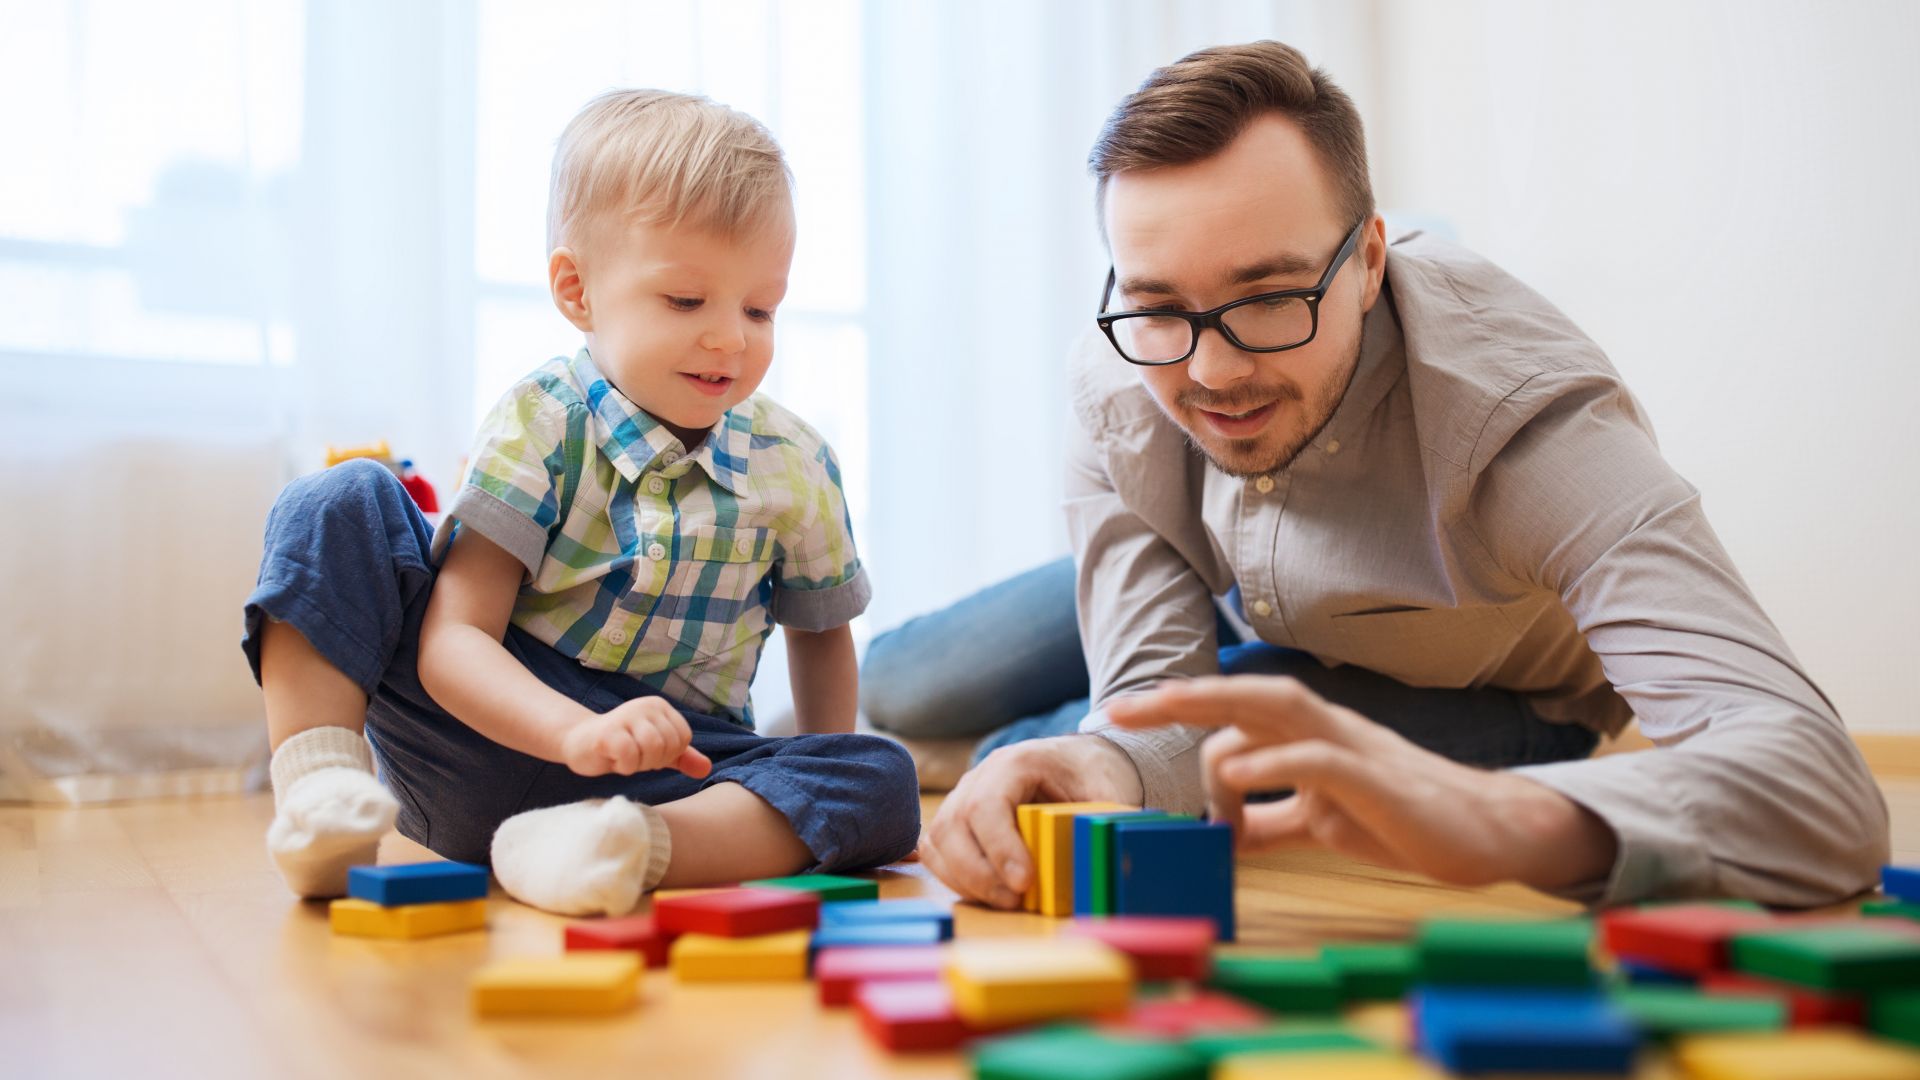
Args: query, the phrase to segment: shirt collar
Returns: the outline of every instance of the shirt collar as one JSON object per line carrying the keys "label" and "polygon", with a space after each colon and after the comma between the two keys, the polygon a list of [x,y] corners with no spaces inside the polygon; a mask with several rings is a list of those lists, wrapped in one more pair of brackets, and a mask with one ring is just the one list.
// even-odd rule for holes
{"label": "shirt collar", "polygon": [[1353,443],[1364,428],[1365,422],[1405,370],[1404,342],[1388,279],[1384,276],[1374,307],[1364,316],[1362,341],[1354,372],[1334,414],[1314,439],[1314,446],[1323,449],[1333,439]]}
{"label": "shirt collar", "polygon": [[747,472],[748,452],[751,445],[751,415],[738,406],[728,411],[691,454],[671,431],[624,395],[600,371],[584,346],[570,362],[577,380],[584,389],[597,446],[627,482],[636,482],[651,469],[672,480],[698,464],[715,483],[736,495],[740,494]]}

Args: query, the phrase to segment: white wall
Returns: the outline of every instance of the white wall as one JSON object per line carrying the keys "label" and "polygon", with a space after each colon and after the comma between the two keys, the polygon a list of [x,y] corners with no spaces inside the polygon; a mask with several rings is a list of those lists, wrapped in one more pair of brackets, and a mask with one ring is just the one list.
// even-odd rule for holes
{"label": "white wall", "polygon": [[1908,3],[1432,3],[1386,0],[1375,11],[1381,47],[1368,119],[1381,204],[1448,218],[1464,243],[1487,254],[1552,298],[1607,350],[1652,415],[1668,457],[1703,493],[1709,516],[1760,600],[1853,728],[1920,730],[1920,701],[1913,692],[1914,612],[1920,605],[1920,508],[1914,406],[1920,398],[1920,134],[1919,5]]}

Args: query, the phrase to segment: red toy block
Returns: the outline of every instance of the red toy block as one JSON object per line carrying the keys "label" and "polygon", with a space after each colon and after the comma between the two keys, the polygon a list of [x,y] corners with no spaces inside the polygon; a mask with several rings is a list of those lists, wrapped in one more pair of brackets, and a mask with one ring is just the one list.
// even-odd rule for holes
{"label": "red toy block", "polygon": [[1166,917],[1117,916],[1079,918],[1064,929],[1065,935],[1092,938],[1128,955],[1141,982],[1174,979],[1204,979],[1211,970],[1211,952],[1217,933],[1215,921],[1205,917]]}
{"label": "red toy block", "polygon": [[1212,992],[1200,992],[1190,997],[1149,999],[1137,1002],[1125,1015],[1101,1022],[1100,1026],[1109,1031],[1155,1039],[1182,1040],[1201,1033],[1236,1031],[1264,1027],[1276,1022],[1273,1015],[1239,998]]}
{"label": "red toy block", "polygon": [[655,899],[653,914],[659,929],[668,934],[698,933],[731,938],[767,935],[786,931],[816,928],[821,904],[817,894],[798,890],[742,888]]}
{"label": "red toy block", "polygon": [[674,935],[660,932],[652,914],[571,923],[565,928],[564,942],[566,951],[599,950],[629,950],[641,953],[646,967],[662,967],[667,964],[669,943]]}
{"label": "red toy block", "polygon": [[1766,994],[1785,1000],[1788,1006],[1790,1026],[1812,1026],[1838,1024],[1864,1026],[1866,1021],[1865,999],[1838,994],[1829,994],[1806,987],[1774,981],[1742,973],[1726,972],[1713,972],[1702,976],[1699,984],[1703,989],[1754,994]]}
{"label": "red toy block", "polygon": [[891,1052],[954,1050],[976,1033],[960,1017],[955,1008],[951,991],[945,982],[937,979],[905,982],[869,982],[861,984],[855,991],[853,1001],[863,1028],[876,1043]]}
{"label": "red toy block", "polygon": [[823,949],[814,957],[813,974],[819,986],[819,998],[822,1005],[832,1006],[852,1003],[857,987],[870,982],[928,981],[942,978],[948,950],[939,946],[914,946],[910,947],[852,947]]}
{"label": "red toy block", "polygon": [[1777,924],[1778,920],[1768,914],[1713,905],[1676,904],[1649,908],[1616,910],[1601,916],[1601,932],[1605,947],[1617,957],[1674,972],[1697,975],[1727,968],[1729,940],[1738,933]]}

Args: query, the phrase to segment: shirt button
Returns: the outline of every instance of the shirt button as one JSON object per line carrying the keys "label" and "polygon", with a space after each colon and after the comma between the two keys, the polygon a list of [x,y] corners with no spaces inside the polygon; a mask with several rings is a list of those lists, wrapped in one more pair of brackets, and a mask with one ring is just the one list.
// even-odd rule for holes
{"label": "shirt button", "polygon": [[1341,443],[1337,440],[1330,440],[1327,446],[1326,451],[1328,455],[1333,455],[1338,453],[1341,448]]}
{"label": "shirt button", "polygon": [[649,478],[647,486],[648,491],[654,495],[659,495],[665,492],[666,486],[664,479],[658,476]]}
{"label": "shirt button", "polygon": [[672,465],[678,460],[680,456],[677,452],[671,451],[666,451],[661,456],[662,461],[667,465]]}
{"label": "shirt button", "polygon": [[658,542],[654,542],[649,545],[646,551],[647,558],[654,561],[658,561],[663,560],[666,556],[666,550],[664,546]]}
{"label": "shirt button", "polygon": [[628,634],[622,629],[618,628],[614,628],[609,631],[607,636],[609,641],[616,646],[623,645],[627,640]]}
{"label": "shirt button", "polygon": [[751,539],[746,537],[736,539],[735,546],[736,551],[742,556],[747,556],[751,554],[753,549],[753,544]]}
{"label": "shirt button", "polygon": [[1270,476],[1260,476],[1256,480],[1254,485],[1257,491],[1263,494],[1270,493],[1274,486],[1274,482]]}
{"label": "shirt button", "polygon": [[1261,600],[1256,600],[1252,606],[1254,613],[1260,617],[1267,617],[1271,615],[1273,610],[1272,605],[1263,599]]}

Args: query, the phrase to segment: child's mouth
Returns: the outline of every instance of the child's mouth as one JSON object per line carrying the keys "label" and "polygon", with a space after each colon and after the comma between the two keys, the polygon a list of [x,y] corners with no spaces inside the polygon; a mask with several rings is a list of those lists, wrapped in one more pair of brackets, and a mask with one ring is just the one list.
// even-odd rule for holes
{"label": "child's mouth", "polygon": [[734,380],[730,377],[718,375],[705,375],[682,373],[683,377],[699,392],[709,396],[721,396],[729,390]]}

